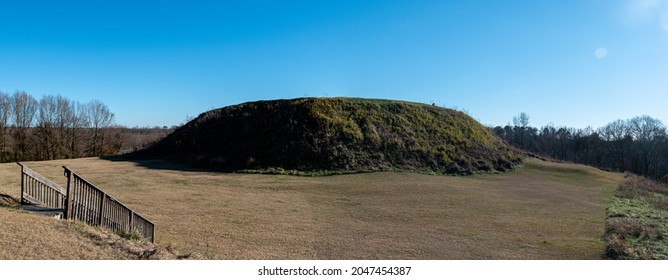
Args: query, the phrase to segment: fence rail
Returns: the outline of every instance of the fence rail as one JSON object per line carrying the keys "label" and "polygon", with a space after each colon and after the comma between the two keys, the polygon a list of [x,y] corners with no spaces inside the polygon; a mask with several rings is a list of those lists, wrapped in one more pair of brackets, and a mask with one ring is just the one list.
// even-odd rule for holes
{"label": "fence rail", "polygon": [[21,168],[21,204],[34,204],[63,210],[63,215],[65,219],[82,221],[90,225],[104,227],[118,233],[135,233],[152,242],[155,242],[155,225],[103,191],[96,187],[68,168],[64,166],[64,174],[67,178],[67,188],[62,187],[39,174],[21,163],[17,163]]}
{"label": "fence rail", "polygon": [[63,209],[65,206],[66,190],[55,183],[47,179],[21,163],[17,163],[21,168],[21,204],[34,204],[43,205],[50,208]]}
{"label": "fence rail", "polygon": [[118,233],[136,233],[153,243],[155,239],[155,227],[153,223],[138,214],[131,209],[107,194],[63,165],[64,170],[64,174],[67,178],[67,195],[65,211],[65,219],[80,220],[92,225],[104,227],[109,229]]}

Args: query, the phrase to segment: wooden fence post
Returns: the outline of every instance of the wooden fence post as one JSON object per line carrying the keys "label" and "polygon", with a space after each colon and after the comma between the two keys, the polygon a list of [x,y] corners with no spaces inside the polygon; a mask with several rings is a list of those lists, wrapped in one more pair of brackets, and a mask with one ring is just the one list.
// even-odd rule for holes
{"label": "wooden fence post", "polygon": [[25,189],[24,184],[25,186],[24,171],[24,166],[21,164],[17,162],[17,164],[21,166],[21,174],[20,172],[21,178],[21,196],[20,205],[23,205],[24,201],[24,195]]}
{"label": "wooden fence post", "polygon": [[130,211],[129,226],[129,233],[132,234],[133,232],[133,227],[134,213],[131,209]]}
{"label": "wooden fence post", "polygon": [[101,193],[101,199],[99,207],[99,211],[98,224],[100,226],[102,226],[103,216],[104,216],[103,211],[105,205],[105,201],[107,197],[106,193],[102,192]]}
{"label": "wooden fence post", "polygon": [[64,174],[67,178],[67,185],[65,201],[64,218],[65,219],[71,219],[72,202],[71,193],[71,171],[64,166],[63,167],[65,170],[65,174]]}

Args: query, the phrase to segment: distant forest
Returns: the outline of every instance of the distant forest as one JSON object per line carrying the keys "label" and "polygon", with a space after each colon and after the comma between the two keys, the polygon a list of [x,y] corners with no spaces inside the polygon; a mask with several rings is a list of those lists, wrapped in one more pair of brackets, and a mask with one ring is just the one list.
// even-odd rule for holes
{"label": "distant forest", "polygon": [[12,95],[0,91],[0,162],[43,160],[63,159],[96,156],[114,155],[122,152],[140,149],[149,144],[156,141],[171,132],[174,128],[129,128],[114,125],[114,115],[104,103],[98,100],[82,103],[60,96],[48,95],[38,99],[23,91],[17,91]]}
{"label": "distant forest", "polygon": [[513,118],[513,125],[508,124],[504,127],[498,126],[490,129],[495,133],[512,145],[532,153],[560,160],[585,164],[613,171],[626,171],[662,180],[668,182],[668,138],[665,125],[659,120],[648,116],[640,116],[625,120],[617,120],[595,130],[590,127],[582,129],[548,126],[537,128],[529,126],[529,117],[525,112]]}

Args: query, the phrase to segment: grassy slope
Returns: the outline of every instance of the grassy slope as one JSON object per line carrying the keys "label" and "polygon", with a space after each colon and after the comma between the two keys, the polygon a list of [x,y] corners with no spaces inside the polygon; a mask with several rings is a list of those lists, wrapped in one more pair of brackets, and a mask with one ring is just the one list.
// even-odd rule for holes
{"label": "grassy slope", "polygon": [[480,171],[507,170],[520,163],[519,155],[472,118],[461,112],[429,105],[399,101],[346,98],[303,98],[299,99],[251,102],[209,111],[180,128],[162,141],[144,153],[160,157],[173,156],[207,166],[230,170],[279,168],[310,172],[330,171],[345,172],[391,170],[397,169],[444,173],[470,173]]}
{"label": "grassy slope", "polygon": [[[307,177],[230,174],[172,170],[183,167],[160,161],[142,161],[141,165],[154,167],[150,170],[130,162],[114,162],[95,159],[27,163],[31,168],[60,183],[64,183],[61,165],[67,165],[157,224],[157,242],[185,252],[192,250],[211,258],[224,259],[598,259],[603,257],[605,246],[603,242],[605,210],[616,186],[622,179],[620,175],[578,165],[548,163],[536,160],[527,161],[525,167],[510,173],[461,177],[432,176],[412,173],[378,173],[317,177]],[[14,164],[1,164],[0,169],[0,193],[18,196],[18,167]],[[0,230],[0,237],[8,234],[4,225]],[[37,224],[53,223],[42,219]],[[3,224],[14,218],[3,218]],[[59,231],[55,228],[45,232]]]}
{"label": "grassy slope", "polygon": [[9,174],[13,166],[9,164],[3,164],[2,175],[0,181],[0,221],[2,221],[0,228],[0,260],[10,260],[14,259],[23,260],[109,260],[197,258],[196,254],[180,255],[170,248],[166,248],[140,240],[130,240],[122,238],[106,230],[89,226],[83,223],[59,220],[46,216],[28,213],[17,209],[20,186],[19,180],[13,180]]}
{"label": "grassy slope", "polygon": [[126,240],[102,230],[91,227],[81,223],[67,222],[44,216],[31,214],[12,209],[0,207],[0,219],[2,223],[0,230],[0,260],[19,259],[83,259],[87,260],[94,259],[176,259],[175,255],[150,243]]}
{"label": "grassy slope", "polygon": [[608,217],[606,222],[607,232],[608,257],[615,259],[668,259],[668,185],[633,175],[629,175],[617,190],[608,210]]}

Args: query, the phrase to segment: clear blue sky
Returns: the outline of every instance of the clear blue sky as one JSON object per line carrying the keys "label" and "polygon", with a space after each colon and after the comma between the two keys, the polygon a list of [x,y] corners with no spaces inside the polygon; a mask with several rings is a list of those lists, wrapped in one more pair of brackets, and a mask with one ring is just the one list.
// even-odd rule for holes
{"label": "clear blue sky", "polygon": [[597,128],[611,121],[647,114],[668,123],[668,0],[517,0],[360,1],[259,1],[249,0],[227,1],[67,1],[0,0],[0,91],[25,90],[37,98],[49,94],[59,94],[81,102],[100,98],[116,115],[116,123],[128,126],[176,125],[207,110],[249,101],[318,96],[344,96],[408,100],[463,109],[486,125],[505,125],[517,114],[525,112],[531,116],[531,124]]}

